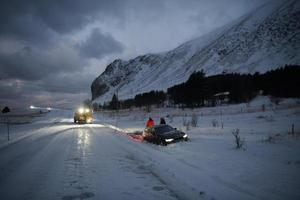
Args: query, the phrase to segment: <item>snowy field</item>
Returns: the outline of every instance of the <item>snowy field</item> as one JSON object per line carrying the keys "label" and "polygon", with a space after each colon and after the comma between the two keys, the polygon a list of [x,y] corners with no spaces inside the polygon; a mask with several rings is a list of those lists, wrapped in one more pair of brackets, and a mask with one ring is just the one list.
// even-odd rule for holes
{"label": "snowy field", "polygon": [[[286,99],[275,103],[264,97],[260,97],[247,104],[232,105],[190,110],[190,109],[153,108],[150,113],[137,109],[115,112],[101,112],[95,113],[96,119],[93,124],[79,125],[73,124],[73,113],[69,111],[53,111],[49,113],[31,117],[27,123],[15,123],[10,125],[10,141],[7,142],[6,123],[0,123],[0,199],[61,199],[65,200],[82,199],[219,199],[300,199],[300,104],[298,99]],[[164,117],[168,123],[187,133],[191,141],[171,144],[167,146],[159,146],[134,139],[130,135],[135,132],[143,130],[148,117],[152,117],[157,123],[160,117]],[[238,129],[241,137],[245,142],[241,149],[235,149],[234,138],[231,131]],[[197,126],[193,127],[190,122],[192,118],[197,120]]]}

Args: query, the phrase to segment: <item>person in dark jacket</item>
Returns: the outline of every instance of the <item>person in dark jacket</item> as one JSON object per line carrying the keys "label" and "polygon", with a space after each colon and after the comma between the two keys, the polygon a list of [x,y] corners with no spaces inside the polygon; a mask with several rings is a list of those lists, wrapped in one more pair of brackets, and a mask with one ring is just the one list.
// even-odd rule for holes
{"label": "person in dark jacket", "polygon": [[164,118],[162,118],[164,117],[160,118],[160,124],[166,124],[166,122]]}
{"label": "person in dark jacket", "polygon": [[150,116],[146,124],[146,127],[151,127],[155,125],[155,122],[154,121]]}

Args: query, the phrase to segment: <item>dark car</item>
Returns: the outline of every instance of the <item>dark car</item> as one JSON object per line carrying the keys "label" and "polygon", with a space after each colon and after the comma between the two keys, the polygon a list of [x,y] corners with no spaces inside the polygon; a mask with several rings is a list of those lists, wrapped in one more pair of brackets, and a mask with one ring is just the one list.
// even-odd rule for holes
{"label": "dark car", "polygon": [[144,130],[143,135],[144,140],[157,144],[166,145],[169,143],[172,143],[178,141],[183,140],[187,141],[188,139],[187,134],[178,130],[175,128],[174,128],[169,125],[154,125],[156,126],[148,127]]}

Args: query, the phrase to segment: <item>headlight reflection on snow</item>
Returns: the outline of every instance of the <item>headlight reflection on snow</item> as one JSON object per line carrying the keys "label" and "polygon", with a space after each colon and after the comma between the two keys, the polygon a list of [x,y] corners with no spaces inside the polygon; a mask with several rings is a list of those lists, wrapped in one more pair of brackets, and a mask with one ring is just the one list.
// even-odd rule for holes
{"label": "headlight reflection on snow", "polygon": [[77,146],[79,149],[86,148],[90,145],[90,135],[88,131],[89,130],[82,128],[84,129],[78,129],[77,142]]}

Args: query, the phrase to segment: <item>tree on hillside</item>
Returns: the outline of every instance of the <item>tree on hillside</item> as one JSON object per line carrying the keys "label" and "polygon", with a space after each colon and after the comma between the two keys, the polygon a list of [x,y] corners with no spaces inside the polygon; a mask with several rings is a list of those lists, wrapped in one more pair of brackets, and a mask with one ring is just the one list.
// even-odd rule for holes
{"label": "tree on hillside", "polygon": [[83,105],[87,107],[91,107],[92,105],[92,101],[89,99],[87,99],[83,101]]}
{"label": "tree on hillside", "polygon": [[114,94],[112,98],[112,100],[111,100],[109,105],[110,109],[115,110],[119,109],[119,102],[118,98],[116,94]]}

